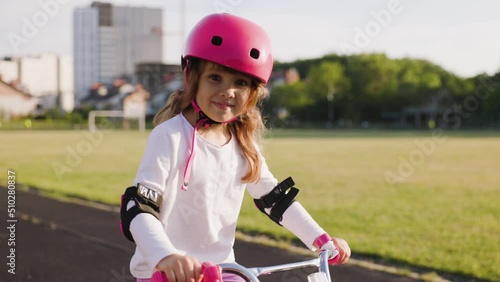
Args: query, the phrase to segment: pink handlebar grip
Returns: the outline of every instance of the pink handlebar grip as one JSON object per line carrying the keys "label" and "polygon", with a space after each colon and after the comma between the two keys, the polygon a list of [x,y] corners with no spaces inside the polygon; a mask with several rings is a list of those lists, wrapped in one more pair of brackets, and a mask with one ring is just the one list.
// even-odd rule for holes
{"label": "pink handlebar grip", "polygon": [[[203,262],[205,263],[202,263],[203,282],[222,282],[222,271],[219,265],[214,264],[207,262]],[[164,272],[158,271],[156,271],[151,278],[151,282],[168,282],[168,280]]]}
{"label": "pink handlebar grip", "polygon": [[151,281],[154,282],[168,282],[168,280],[164,272],[159,271],[155,271],[157,272],[154,272],[151,278]]}
{"label": "pink handlebar grip", "polygon": [[[333,241],[331,237],[326,233],[323,234],[317,237],[313,243],[313,245],[316,249],[320,250],[323,246],[325,244],[329,242],[329,241]],[[334,257],[329,259],[328,262],[330,265],[335,264],[337,263],[340,258],[339,254],[338,254]]]}
{"label": "pink handlebar grip", "polygon": [[340,256],[338,253],[335,257],[328,260],[329,265],[332,265],[337,264],[338,260],[339,262]]}

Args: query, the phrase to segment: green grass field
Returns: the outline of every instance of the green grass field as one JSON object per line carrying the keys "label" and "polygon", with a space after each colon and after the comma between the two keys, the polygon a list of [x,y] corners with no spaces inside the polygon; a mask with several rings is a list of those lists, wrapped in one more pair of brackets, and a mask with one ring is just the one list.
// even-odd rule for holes
{"label": "green grass field", "polygon": [[[347,239],[355,256],[366,256],[408,266],[427,268],[440,274],[460,275],[493,281],[500,281],[500,163],[500,133],[484,133],[445,132],[433,138],[432,132],[367,132],[275,131],[264,142],[264,152],[268,163],[278,180],[292,175],[300,191],[298,199],[330,234]],[[1,163],[0,183],[6,184],[7,169],[14,169],[19,183],[35,187],[54,197],[74,197],[118,205],[121,192],[132,182],[149,133],[131,131],[90,133],[83,131],[0,131]],[[256,210],[251,200],[246,196],[238,227],[245,232],[266,234],[282,240],[293,240],[292,234],[268,220]]]}

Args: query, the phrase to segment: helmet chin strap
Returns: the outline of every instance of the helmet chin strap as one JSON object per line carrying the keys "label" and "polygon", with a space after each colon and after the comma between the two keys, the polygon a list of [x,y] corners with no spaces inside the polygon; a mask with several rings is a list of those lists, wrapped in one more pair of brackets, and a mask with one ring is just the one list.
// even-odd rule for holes
{"label": "helmet chin strap", "polygon": [[[196,124],[200,121],[204,121],[201,123],[205,126],[203,127],[208,127],[213,124],[223,124],[220,122],[215,121],[207,116],[201,109],[195,100],[194,98],[191,102],[191,104],[199,116],[198,121],[197,119]],[[227,122],[222,122],[225,123]]]}
{"label": "helmet chin strap", "polygon": [[195,138],[197,129],[200,125],[206,128],[210,127],[213,124],[224,124],[229,123],[238,119],[238,117],[235,117],[227,121],[223,122],[218,122],[212,119],[205,114],[194,99],[191,102],[191,104],[199,116],[195,124],[191,140],[191,150],[185,167],[184,174],[183,184],[181,188],[182,190],[187,191],[191,173],[192,162],[194,158],[195,152]]}

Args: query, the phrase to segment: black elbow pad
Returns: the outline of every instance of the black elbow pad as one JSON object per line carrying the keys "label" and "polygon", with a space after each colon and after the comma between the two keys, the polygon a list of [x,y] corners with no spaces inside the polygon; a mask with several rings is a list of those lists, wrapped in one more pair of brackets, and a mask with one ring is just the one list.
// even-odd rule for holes
{"label": "black elbow pad", "polygon": [[[293,178],[289,177],[283,181],[276,186],[271,192],[264,196],[259,199],[254,199],[254,202],[258,209],[265,214],[271,219],[278,224],[281,225],[280,222],[284,213],[288,208],[295,200],[294,199],[300,190],[292,186],[295,185]],[[272,208],[269,214],[264,210],[267,208]]]}
{"label": "black elbow pad", "polygon": [[[152,214],[155,218],[159,219],[159,213],[163,198],[159,193],[152,189],[146,187],[138,182],[137,186],[132,186],[127,188],[121,199],[120,214],[121,219],[120,222],[120,227],[123,234],[130,241],[135,242],[130,231],[130,223],[139,213],[147,213]],[[134,201],[135,205],[127,209],[127,206],[130,201]]]}

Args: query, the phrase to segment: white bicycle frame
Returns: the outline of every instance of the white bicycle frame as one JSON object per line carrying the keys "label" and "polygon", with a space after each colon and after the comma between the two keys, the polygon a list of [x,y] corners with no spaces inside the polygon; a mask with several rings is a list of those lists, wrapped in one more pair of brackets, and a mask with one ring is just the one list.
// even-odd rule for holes
{"label": "white bicycle frame", "polygon": [[259,267],[247,268],[241,265],[233,263],[227,263],[219,264],[223,272],[231,273],[236,274],[245,279],[249,282],[259,282],[258,276],[279,272],[308,267],[314,266],[318,268],[318,272],[324,274],[322,278],[308,278],[310,282],[324,282],[331,282],[331,279],[328,262],[328,258],[331,257],[331,251],[325,250],[320,252],[318,258],[304,261],[284,264],[264,267]]}

